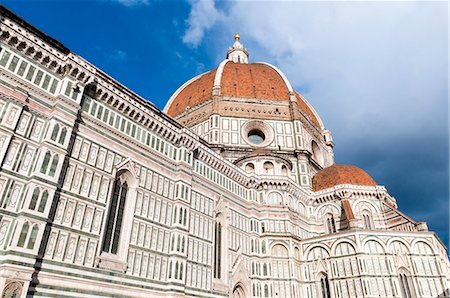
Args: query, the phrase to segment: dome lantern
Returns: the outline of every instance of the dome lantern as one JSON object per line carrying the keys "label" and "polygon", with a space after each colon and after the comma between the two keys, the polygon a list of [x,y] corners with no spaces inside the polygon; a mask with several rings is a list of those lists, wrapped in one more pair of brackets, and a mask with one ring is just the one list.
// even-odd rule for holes
{"label": "dome lantern", "polygon": [[227,59],[232,61],[236,63],[241,63],[248,64],[248,56],[249,58],[248,50],[244,47],[240,41],[240,37],[239,33],[236,33],[234,37],[235,41],[232,47],[228,49],[227,55]]}

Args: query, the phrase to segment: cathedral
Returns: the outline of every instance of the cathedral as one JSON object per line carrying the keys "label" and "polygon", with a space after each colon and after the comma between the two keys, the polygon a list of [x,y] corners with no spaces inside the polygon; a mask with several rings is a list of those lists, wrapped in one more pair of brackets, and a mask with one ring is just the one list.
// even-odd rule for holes
{"label": "cathedral", "polygon": [[245,297],[254,298],[449,297],[450,268],[446,248],[436,234],[428,229],[427,224],[408,217],[387,190],[361,168],[334,163],[332,134],[307,100],[295,90],[281,70],[269,63],[252,63],[238,33],[217,68],[193,78],[178,88],[168,101],[163,111],[6,8],[0,5],[0,289],[1,297]]}

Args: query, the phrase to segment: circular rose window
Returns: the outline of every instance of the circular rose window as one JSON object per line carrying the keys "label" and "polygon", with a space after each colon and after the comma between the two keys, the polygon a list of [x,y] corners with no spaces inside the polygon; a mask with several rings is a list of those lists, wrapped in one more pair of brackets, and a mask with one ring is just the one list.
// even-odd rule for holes
{"label": "circular rose window", "polygon": [[263,147],[267,146],[272,142],[274,137],[274,133],[272,127],[262,121],[254,120],[246,123],[242,126],[242,136],[245,141],[250,145],[256,147]]}

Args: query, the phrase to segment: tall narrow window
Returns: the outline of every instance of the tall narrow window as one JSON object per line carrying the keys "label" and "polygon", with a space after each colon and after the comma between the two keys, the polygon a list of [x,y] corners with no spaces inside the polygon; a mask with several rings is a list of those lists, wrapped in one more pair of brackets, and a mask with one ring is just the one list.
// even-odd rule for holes
{"label": "tall narrow window", "polygon": [[177,279],[178,278],[179,264],[177,261],[175,264],[175,271],[174,278]]}
{"label": "tall narrow window", "polygon": [[53,158],[49,173],[49,176],[53,177],[55,174],[59,159],[58,155],[55,155]]}
{"label": "tall narrow window", "polygon": [[35,226],[33,226],[30,237],[28,241],[27,248],[29,249],[33,249],[36,241],[38,230],[38,228],[36,224]]}
{"label": "tall narrow window", "polygon": [[179,224],[182,224],[183,220],[182,216],[183,218],[183,208],[180,208],[179,211]]}
{"label": "tall narrow window", "polygon": [[217,222],[215,224],[215,233],[214,254],[214,278],[221,278],[221,271],[220,273],[221,265],[221,224]]}
{"label": "tall narrow window", "polygon": [[44,212],[47,202],[48,196],[49,194],[47,190],[45,190],[42,195],[39,205],[38,212]]}
{"label": "tall narrow window", "polygon": [[404,273],[400,273],[399,276],[399,280],[402,296],[404,298],[411,298],[415,297],[415,292],[413,288],[412,282],[409,276]]}
{"label": "tall narrow window", "polygon": [[55,124],[53,129],[52,134],[50,138],[52,141],[56,141],[58,134],[60,129],[59,124]]}
{"label": "tall narrow window", "polygon": [[329,282],[327,275],[323,275],[320,279],[321,292],[322,298],[331,298]]}
{"label": "tall narrow window", "polygon": [[121,229],[126,196],[128,191],[128,183],[119,176],[115,181],[108,215],[108,219],[106,227],[104,240],[103,242],[102,251],[110,253],[117,254],[120,236]]}
{"label": "tall narrow window", "polygon": [[365,211],[362,216],[363,218],[363,224],[365,229],[369,229],[369,230],[374,228],[372,218],[370,214],[366,211]]}
{"label": "tall narrow window", "polygon": [[40,192],[39,188],[35,188],[33,192],[31,200],[30,199],[29,209],[34,210],[36,206],[37,202]]}
{"label": "tall narrow window", "polygon": [[46,174],[48,166],[50,160],[51,154],[49,151],[47,151],[44,157],[44,158],[40,172],[44,174]]}
{"label": "tall narrow window", "polygon": [[58,142],[58,143],[63,144],[64,144],[65,139],[67,134],[67,129],[64,127],[61,132]]}
{"label": "tall narrow window", "polygon": [[182,280],[183,278],[184,267],[183,263],[180,263],[180,270],[179,279]]}
{"label": "tall narrow window", "polygon": [[327,214],[325,218],[326,218],[326,222],[327,230],[328,233],[335,233],[336,231],[336,227],[334,218],[332,214],[330,213],[328,214]]}
{"label": "tall narrow window", "polygon": [[29,224],[27,223],[25,223],[22,228],[19,238],[17,246],[22,247],[24,246],[27,236],[29,228]]}

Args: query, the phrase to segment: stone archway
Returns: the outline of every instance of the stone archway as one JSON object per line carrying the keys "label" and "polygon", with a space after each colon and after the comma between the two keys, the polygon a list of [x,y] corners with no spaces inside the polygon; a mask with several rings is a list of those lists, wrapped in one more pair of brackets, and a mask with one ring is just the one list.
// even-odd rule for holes
{"label": "stone archway", "polygon": [[239,284],[238,284],[234,287],[233,291],[232,296],[234,298],[246,298],[245,291],[243,287]]}

